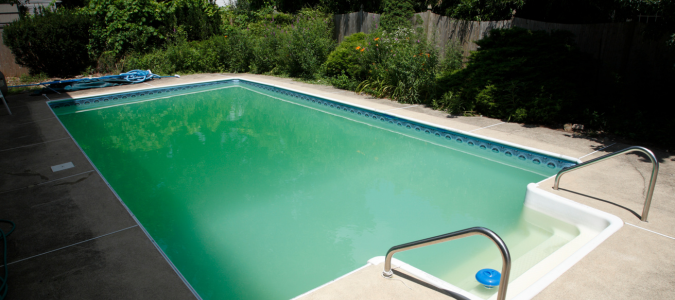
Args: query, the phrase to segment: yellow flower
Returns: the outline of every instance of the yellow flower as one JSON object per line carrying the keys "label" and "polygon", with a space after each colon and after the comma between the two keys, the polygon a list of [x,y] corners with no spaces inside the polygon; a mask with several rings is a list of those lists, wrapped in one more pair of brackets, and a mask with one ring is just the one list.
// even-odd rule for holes
{"label": "yellow flower", "polygon": [[358,50],[362,47],[358,46],[357,45],[356,50]]}
{"label": "yellow flower", "polygon": [[376,44],[376,46],[379,46],[379,44]]}
{"label": "yellow flower", "polygon": [[381,38],[378,37],[373,40],[376,41],[377,41]]}

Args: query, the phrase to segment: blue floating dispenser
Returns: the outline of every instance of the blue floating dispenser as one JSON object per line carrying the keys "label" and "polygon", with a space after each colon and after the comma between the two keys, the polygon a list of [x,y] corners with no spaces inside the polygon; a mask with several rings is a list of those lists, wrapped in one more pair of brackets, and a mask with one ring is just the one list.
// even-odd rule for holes
{"label": "blue floating dispenser", "polygon": [[483,269],[477,272],[475,277],[478,282],[482,284],[487,288],[490,289],[499,286],[501,277],[501,273],[493,269]]}

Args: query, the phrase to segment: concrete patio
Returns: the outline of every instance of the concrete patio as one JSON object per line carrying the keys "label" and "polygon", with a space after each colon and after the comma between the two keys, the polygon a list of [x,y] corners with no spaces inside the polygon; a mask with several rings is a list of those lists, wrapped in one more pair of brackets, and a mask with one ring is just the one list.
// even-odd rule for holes
{"label": "concrete patio", "polygon": [[[42,96],[14,95],[7,97],[13,116],[0,107],[0,218],[15,221],[17,229],[8,239],[9,299],[192,299],[193,294],[125,209],[48,108],[46,101],[97,94],[171,85],[236,76],[296,89],[385,111],[394,109],[397,114],[523,145],[587,160],[631,146],[609,140],[599,140],[568,132],[480,117],[458,117],[420,106],[407,105],[336,89],[329,86],[307,84],[284,78],[246,74],[201,74],[157,80],[144,84]],[[541,182],[540,187],[585,205],[616,215],[627,224],[544,290],[535,299],[670,299],[675,291],[675,171],[675,157],[663,149],[651,148],[661,164],[648,222],[639,221],[651,169],[649,159],[639,154],[628,154],[564,176],[559,191],[552,191],[553,179]],[[306,299],[384,299],[439,298],[452,299],[452,295],[400,272],[391,280],[381,278],[379,266],[368,266],[302,297]],[[53,173],[51,166],[72,161],[74,168]]]}

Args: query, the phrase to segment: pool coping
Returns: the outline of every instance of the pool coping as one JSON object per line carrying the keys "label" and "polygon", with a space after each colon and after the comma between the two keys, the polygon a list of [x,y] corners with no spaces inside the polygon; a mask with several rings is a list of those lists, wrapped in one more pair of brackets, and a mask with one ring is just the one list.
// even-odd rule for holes
{"label": "pool coping", "polygon": [[[540,149],[525,146],[501,140],[466,131],[428,122],[414,118],[403,116],[398,114],[343,101],[329,97],[322,96],[290,88],[239,77],[225,77],[227,78],[206,80],[168,86],[143,88],[131,91],[107,93],[98,93],[62,100],[53,100],[47,101],[47,105],[52,109],[57,107],[52,106],[53,103],[65,102],[74,102],[74,104],[81,105],[77,100],[83,99],[126,94],[131,94],[131,97],[144,96],[144,91],[163,90],[175,89],[175,87],[196,85],[215,82],[227,83],[227,81],[234,83],[241,81],[271,88],[283,91],[288,91],[294,93],[332,102],[343,106],[350,107],[365,111],[366,117],[369,111],[374,119],[376,115],[390,117],[393,121],[403,120],[414,124],[411,124],[398,122],[400,126],[414,127],[417,131],[423,130],[417,124],[421,125],[430,134],[435,134],[439,137],[444,136],[451,140],[455,138],[459,141],[461,136],[469,137],[476,140],[461,138],[462,141],[470,145],[474,145],[494,150],[492,143],[512,148],[516,153],[511,154],[508,149],[501,149],[500,154],[507,153],[514,158],[519,157],[526,161],[533,162],[536,164],[545,164],[550,158],[558,161],[548,161],[552,164],[559,170],[567,166],[581,163],[580,159]],[[305,97],[290,95],[305,100],[311,100]],[[519,149],[525,153],[517,153]],[[541,157],[534,157],[532,153]],[[457,135],[454,137],[450,137],[451,134]],[[84,104],[90,104],[87,100]],[[445,131],[451,133],[446,135]],[[121,97],[126,99],[126,95]],[[361,116],[361,111],[357,113]],[[106,97],[105,101],[109,101]]]}
{"label": "pool coping", "polygon": [[[101,93],[73,97],[69,99],[51,100],[45,102],[51,112],[68,134],[70,138],[76,145],[116,197],[160,253],[197,299],[202,299],[199,295],[184,277],[150,235],[100,172],[63,124],[51,107],[50,103],[76,100],[115,94],[122,94],[153,90],[175,86],[193,85],[203,83],[242,80],[310,96],[366,110],[425,125],[433,128],[437,128],[488,141],[536,153],[554,158],[558,158],[577,163],[581,163],[580,159],[552,152],[513,143],[457,129],[412,118],[381,110],[339,100],[273,84],[261,82],[241,77],[226,77],[228,78],[205,80],[169,86],[143,88],[130,91]],[[595,211],[615,218],[606,229],[599,234],[593,241],[602,236],[597,242],[593,242],[592,248],[587,244],[576,252],[574,261],[561,270],[544,285],[529,297],[525,298],[518,295],[518,299],[530,299],[596,247],[623,225],[623,221],[615,216],[545,191],[539,190],[545,193],[558,197],[583,210]],[[377,261],[372,259],[366,265],[316,288],[296,297],[301,297],[332,283]],[[583,250],[584,254],[576,255]],[[611,226],[611,232],[606,233]],[[454,291],[464,291],[458,288]],[[617,227],[616,220],[620,220]],[[407,265],[399,260],[400,264]],[[542,182],[550,178],[542,179]],[[553,270],[558,270],[559,266]],[[528,184],[528,193],[530,188]]]}
{"label": "pool coping", "polygon": [[[62,100],[50,100],[45,102],[54,117],[66,132],[70,138],[103,181],[124,208],[129,214],[137,225],[143,232],[161,255],[174,271],[183,283],[187,286],[190,291],[197,299],[202,300],[201,296],[196,291],[186,279],[161,248],[152,237],[135,215],[124,202],[100,171],[74,138],[48,103],[58,101],[64,101]],[[71,99],[87,98],[85,97],[72,97]]]}

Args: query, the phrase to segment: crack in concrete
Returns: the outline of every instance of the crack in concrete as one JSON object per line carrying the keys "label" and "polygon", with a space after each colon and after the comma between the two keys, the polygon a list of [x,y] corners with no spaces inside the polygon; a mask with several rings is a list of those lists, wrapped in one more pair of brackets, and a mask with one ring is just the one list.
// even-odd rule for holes
{"label": "crack in concrete", "polygon": [[56,184],[53,186],[69,185],[73,185],[83,181],[90,177],[93,173],[89,173],[86,177],[81,178],[73,182],[67,182]]}
{"label": "crack in concrete", "polygon": [[49,180],[49,178],[39,173],[35,172],[31,172],[28,170],[21,173],[7,173],[5,174],[16,176],[39,176],[44,180]]}

